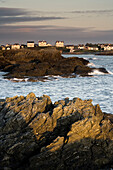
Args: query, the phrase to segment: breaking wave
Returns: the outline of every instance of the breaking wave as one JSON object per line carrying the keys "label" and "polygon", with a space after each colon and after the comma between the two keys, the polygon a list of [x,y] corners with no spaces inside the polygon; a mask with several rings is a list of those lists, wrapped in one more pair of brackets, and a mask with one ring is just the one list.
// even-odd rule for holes
{"label": "breaking wave", "polygon": [[88,63],[87,66],[92,66],[92,67],[96,65],[93,63]]}
{"label": "breaking wave", "polygon": [[98,70],[100,69],[95,69],[91,72],[87,74],[90,75],[104,75],[109,74],[113,75],[113,73],[109,71],[107,72],[109,73],[107,73],[100,71]]}

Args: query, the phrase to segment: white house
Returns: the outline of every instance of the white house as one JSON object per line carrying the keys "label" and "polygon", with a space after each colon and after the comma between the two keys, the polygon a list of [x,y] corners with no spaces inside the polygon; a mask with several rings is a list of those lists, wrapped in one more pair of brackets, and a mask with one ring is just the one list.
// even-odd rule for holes
{"label": "white house", "polygon": [[38,46],[41,47],[48,47],[53,45],[49,44],[44,40],[40,41],[38,41]]}
{"label": "white house", "polygon": [[33,48],[34,46],[34,41],[27,41],[27,47],[29,48]]}
{"label": "white house", "polygon": [[47,46],[47,42],[44,40],[40,41],[38,41],[38,46],[41,47],[46,47]]}
{"label": "white house", "polygon": [[108,51],[113,50],[113,45],[111,44],[107,45],[104,45],[104,51]]}
{"label": "white house", "polygon": [[1,45],[2,50],[5,50],[6,49],[4,45]]}
{"label": "white house", "polygon": [[11,46],[7,46],[6,49],[7,50],[11,50]]}
{"label": "white house", "polygon": [[56,44],[55,42],[56,47],[64,47],[64,41],[56,41]]}
{"label": "white house", "polygon": [[94,46],[90,47],[91,46],[87,46],[87,49],[93,51],[98,51],[99,50],[98,47]]}
{"label": "white house", "polygon": [[74,52],[74,45],[66,45],[66,49],[69,49],[71,51],[69,52]]}
{"label": "white house", "polygon": [[85,45],[78,45],[78,49],[80,50],[84,50],[86,48]]}
{"label": "white house", "polygon": [[20,45],[18,43],[14,43],[16,44],[11,45],[11,49],[14,50],[20,49]]}

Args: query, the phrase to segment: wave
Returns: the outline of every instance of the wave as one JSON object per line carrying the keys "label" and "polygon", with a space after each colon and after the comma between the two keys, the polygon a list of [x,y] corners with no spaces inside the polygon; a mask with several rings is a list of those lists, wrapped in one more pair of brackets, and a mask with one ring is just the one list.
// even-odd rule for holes
{"label": "wave", "polygon": [[28,78],[22,78],[24,79],[20,78],[11,78],[10,80],[14,82],[26,82],[30,79]]}
{"label": "wave", "polygon": [[109,71],[108,70],[109,74],[113,75],[113,72]]}
{"label": "wave", "polygon": [[94,57],[93,60],[98,60],[98,58]]}
{"label": "wave", "polygon": [[88,63],[87,66],[95,66],[95,64],[93,63]]}
{"label": "wave", "polygon": [[90,75],[101,75],[112,74],[113,76],[113,73],[109,71],[107,71],[108,73],[103,72],[98,69],[95,69],[91,72],[87,74]]}
{"label": "wave", "polygon": [[33,82],[37,82],[41,81],[45,82],[54,80],[58,80],[62,78],[61,76],[48,75],[46,76],[39,77],[35,77],[21,78],[15,78],[17,77],[13,78],[12,78],[7,79],[13,82],[26,82],[30,81]]}

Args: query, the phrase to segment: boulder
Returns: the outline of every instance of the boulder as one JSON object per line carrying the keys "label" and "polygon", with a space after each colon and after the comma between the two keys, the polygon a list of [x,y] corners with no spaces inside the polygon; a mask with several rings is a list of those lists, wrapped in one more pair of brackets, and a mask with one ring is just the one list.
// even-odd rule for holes
{"label": "boulder", "polygon": [[68,97],[63,100],[56,101],[53,105],[49,96],[45,95],[41,97],[36,97],[34,93],[29,93],[26,97],[22,96],[15,96],[11,98],[1,99],[0,102],[0,168],[10,170],[14,169],[21,170],[39,169],[46,170],[59,169],[57,170],[66,169],[109,169],[113,168],[113,116],[102,112],[98,103],[95,107],[92,103],[92,100],[84,100],[84,101],[79,98],[75,98],[70,101]]}

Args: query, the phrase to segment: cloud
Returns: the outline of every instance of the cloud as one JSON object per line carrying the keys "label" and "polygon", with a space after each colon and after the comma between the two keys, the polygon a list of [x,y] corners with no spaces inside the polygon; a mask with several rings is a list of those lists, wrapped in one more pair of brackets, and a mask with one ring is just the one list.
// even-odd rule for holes
{"label": "cloud", "polygon": [[50,25],[42,26],[44,25],[36,26],[35,25],[29,26],[24,26],[20,25],[22,26],[0,26],[0,38],[1,36],[0,43],[2,44],[19,42],[17,43],[26,43],[28,39],[29,40],[34,40],[36,44],[38,41],[39,40],[45,40],[49,43],[50,43],[54,44],[56,40],[64,40],[65,44],[75,44],[91,42],[94,43],[113,43],[113,30],[94,30],[94,28],[87,28],[69,27],[61,27]]}
{"label": "cloud", "polygon": [[24,9],[16,8],[9,8],[1,7],[0,10],[0,17],[14,16],[25,15],[27,15],[29,12]]}
{"label": "cloud", "polygon": [[[34,13],[30,11],[24,10],[26,9],[14,8],[0,8],[0,25],[8,24],[12,24],[17,23],[24,22],[39,21],[52,20],[64,19],[64,17],[51,16],[37,16],[36,13]],[[37,14],[39,15],[39,13]]]}
{"label": "cloud", "polygon": [[1,27],[0,25],[0,31],[2,34],[17,33],[17,34],[21,32],[25,33],[28,32],[26,33],[30,32],[29,33],[36,31],[37,32],[39,30],[52,29],[55,27],[52,25],[41,25],[37,26],[33,25],[25,25],[13,26],[9,25],[11,26],[6,26],[2,25]]}
{"label": "cloud", "polygon": [[104,14],[113,13],[113,9],[109,9],[111,10],[92,10],[80,11],[82,10],[72,11],[68,13],[79,14]]}
{"label": "cloud", "polygon": [[22,17],[0,17],[0,24],[11,24],[15,23],[24,22],[39,21],[52,20],[65,19],[62,17],[28,17],[24,16]]}

